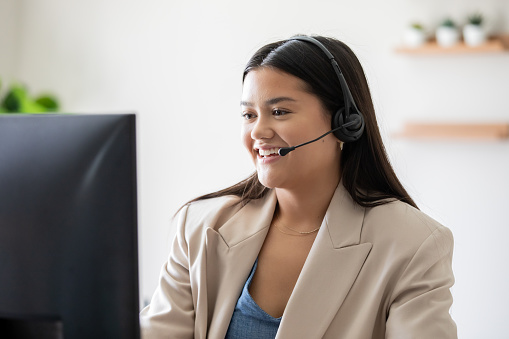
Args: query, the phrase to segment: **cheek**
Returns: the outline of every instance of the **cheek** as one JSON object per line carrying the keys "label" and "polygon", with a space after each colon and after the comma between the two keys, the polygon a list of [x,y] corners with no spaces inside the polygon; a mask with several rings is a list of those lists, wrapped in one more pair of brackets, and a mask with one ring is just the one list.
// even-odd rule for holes
{"label": "cheek", "polygon": [[252,148],[251,129],[248,126],[244,125],[241,128],[241,140],[245,148],[250,152],[251,152]]}

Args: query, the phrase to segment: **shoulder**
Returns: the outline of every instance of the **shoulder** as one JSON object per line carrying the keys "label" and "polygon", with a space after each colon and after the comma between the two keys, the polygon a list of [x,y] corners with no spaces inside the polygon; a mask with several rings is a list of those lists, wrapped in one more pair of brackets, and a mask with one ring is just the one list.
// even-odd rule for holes
{"label": "shoulder", "polygon": [[453,242],[453,237],[451,231],[440,223],[421,211],[401,201],[395,201],[379,206],[366,209],[362,233],[365,240],[372,242],[374,246],[380,246],[384,245],[405,252],[414,253],[425,243],[429,243],[439,257],[452,250]]}
{"label": "shoulder", "polygon": [[257,224],[256,220],[263,220],[272,215],[276,202],[275,193],[272,190],[263,197],[259,199],[251,200],[247,203],[242,203],[240,197],[230,195],[208,199],[201,200],[190,203],[181,208],[181,209],[174,218],[174,226],[183,234],[185,233],[186,237],[211,231],[217,232],[225,226],[231,224],[234,219],[236,224],[240,223]]}
{"label": "shoulder", "polygon": [[453,299],[449,290],[454,283],[454,277],[452,269],[453,239],[450,230],[423,212],[405,203],[397,201],[366,210],[363,231],[366,237],[372,241],[371,266],[373,270],[378,270],[379,274],[375,276],[376,282],[385,281],[384,292],[387,297],[385,301],[387,315],[386,331],[387,337],[410,337],[418,333],[424,337],[456,338],[456,327],[448,312]]}

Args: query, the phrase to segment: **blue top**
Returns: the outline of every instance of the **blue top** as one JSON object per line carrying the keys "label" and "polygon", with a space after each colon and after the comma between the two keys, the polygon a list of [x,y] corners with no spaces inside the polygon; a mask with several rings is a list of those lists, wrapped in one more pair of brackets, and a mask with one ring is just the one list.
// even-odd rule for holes
{"label": "blue top", "polygon": [[247,339],[251,338],[262,339],[271,339],[275,338],[277,332],[282,318],[275,318],[269,315],[260,308],[252,298],[248,290],[257,267],[257,260],[256,260],[235,307],[225,339]]}

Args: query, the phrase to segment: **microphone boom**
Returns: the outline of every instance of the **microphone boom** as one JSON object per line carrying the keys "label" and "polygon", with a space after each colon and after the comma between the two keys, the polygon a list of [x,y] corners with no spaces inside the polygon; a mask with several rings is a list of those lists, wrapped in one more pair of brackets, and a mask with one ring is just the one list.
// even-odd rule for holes
{"label": "microphone boom", "polygon": [[298,148],[317,141],[321,139],[331,133],[341,128],[348,127],[353,123],[351,122],[348,123],[341,126],[331,130],[322,135],[317,138],[307,142],[297,145],[298,146],[284,147],[279,149],[278,154],[281,156],[285,156],[290,152]]}

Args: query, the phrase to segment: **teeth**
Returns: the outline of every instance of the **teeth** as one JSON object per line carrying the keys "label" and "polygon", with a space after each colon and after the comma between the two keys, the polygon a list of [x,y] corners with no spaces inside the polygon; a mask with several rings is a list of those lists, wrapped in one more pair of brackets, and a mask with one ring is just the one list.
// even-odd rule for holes
{"label": "teeth", "polygon": [[259,149],[259,155],[262,156],[268,156],[272,154],[278,154],[279,148],[271,148],[273,149],[265,150]]}

